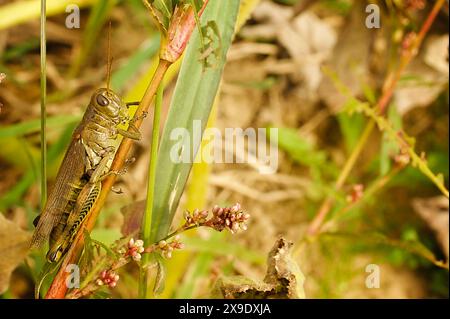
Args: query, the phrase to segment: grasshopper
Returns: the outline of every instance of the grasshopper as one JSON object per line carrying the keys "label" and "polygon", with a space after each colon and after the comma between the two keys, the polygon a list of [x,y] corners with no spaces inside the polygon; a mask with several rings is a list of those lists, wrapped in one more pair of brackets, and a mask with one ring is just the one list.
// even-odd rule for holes
{"label": "grasshopper", "polygon": [[[49,262],[57,262],[69,248],[79,229],[96,200],[100,192],[102,179],[110,174],[115,174],[119,172],[110,172],[110,167],[116,150],[115,141],[119,135],[133,139],[140,139],[140,133],[133,125],[133,121],[129,118],[127,110],[129,105],[134,103],[124,104],[116,94],[107,88],[100,88],[93,94],[84,116],[72,135],[72,139],[58,172],[54,186],[48,197],[44,210],[35,220],[35,230],[31,242],[31,248],[39,247],[49,239],[50,247],[46,257]],[[128,123],[135,130],[131,132],[118,128],[120,123],[124,124]]]}

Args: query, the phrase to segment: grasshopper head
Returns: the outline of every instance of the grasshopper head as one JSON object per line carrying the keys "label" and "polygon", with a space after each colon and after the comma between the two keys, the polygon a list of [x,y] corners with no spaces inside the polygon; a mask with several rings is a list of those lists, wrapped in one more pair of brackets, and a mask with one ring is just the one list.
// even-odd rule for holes
{"label": "grasshopper head", "polygon": [[119,96],[112,91],[105,88],[101,88],[96,91],[92,96],[91,100],[91,104],[96,110],[96,111],[105,116],[112,119],[115,119],[121,116],[123,112],[127,109],[125,104],[121,100]]}

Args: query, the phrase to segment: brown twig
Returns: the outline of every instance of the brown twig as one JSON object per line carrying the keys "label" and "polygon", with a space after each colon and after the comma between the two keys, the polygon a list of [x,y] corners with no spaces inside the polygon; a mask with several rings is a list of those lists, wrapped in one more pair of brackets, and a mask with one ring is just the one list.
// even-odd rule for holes
{"label": "brown twig", "polygon": [[[380,114],[384,114],[398,82],[405,69],[410,62],[416,55],[423,40],[430,28],[445,0],[438,0],[435,4],[414,40],[408,48],[402,53],[400,65],[392,74],[392,72],[386,77],[381,96],[376,105]],[[357,145],[348,159],[335,184],[335,190],[339,191],[343,186],[361,153],[367,140],[375,126],[374,121],[370,121],[360,138]],[[317,234],[331,209],[334,202],[334,197],[330,195],[325,199],[311,223],[308,229],[308,235],[313,235]]]}

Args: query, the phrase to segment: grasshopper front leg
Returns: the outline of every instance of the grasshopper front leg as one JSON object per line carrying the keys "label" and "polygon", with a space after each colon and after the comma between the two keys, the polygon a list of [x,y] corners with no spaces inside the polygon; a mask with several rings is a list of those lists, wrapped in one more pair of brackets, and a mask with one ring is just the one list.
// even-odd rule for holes
{"label": "grasshopper front leg", "polygon": [[118,128],[116,129],[117,133],[121,135],[130,139],[136,140],[140,140],[141,138],[141,134],[137,128],[134,125],[130,124],[129,126],[131,127],[133,131],[129,131]]}
{"label": "grasshopper front leg", "polygon": [[[140,140],[141,138],[141,134],[138,129],[134,124],[136,121],[144,118],[147,116],[147,112],[143,112],[140,116],[136,117],[135,117],[128,122],[131,131],[124,130],[119,128],[116,128],[117,133],[125,137],[135,140]],[[126,105],[130,105],[135,103],[139,104],[139,102],[133,102]],[[125,120],[130,118],[127,117]]]}

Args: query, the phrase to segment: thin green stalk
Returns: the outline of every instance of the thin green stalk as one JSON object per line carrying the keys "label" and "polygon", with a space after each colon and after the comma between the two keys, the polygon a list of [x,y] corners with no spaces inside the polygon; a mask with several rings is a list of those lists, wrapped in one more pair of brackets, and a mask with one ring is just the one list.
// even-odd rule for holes
{"label": "thin green stalk", "polygon": [[[338,191],[342,188],[345,182],[350,174],[360,155],[369,137],[375,126],[375,123],[372,119],[366,126],[361,136],[347,161],[338,178],[335,185],[335,190]],[[334,198],[330,195],[326,199],[321,206],[317,214],[314,219],[311,223],[308,230],[308,234],[312,235],[316,234],[319,230],[332,206],[334,202]]]}
{"label": "thin green stalk", "polygon": [[[156,169],[158,150],[160,121],[162,105],[163,92],[164,86],[161,81],[156,94],[154,116],[153,123],[151,148],[149,169],[148,176],[147,196],[146,207],[142,226],[142,230],[145,246],[151,246],[150,239],[152,224],[152,214],[154,198],[155,184]],[[140,271],[139,290],[139,298],[148,298],[147,288],[148,284],[148,271],[146,266],[149,260],[149,254],[144,254],[142,261],[143,266]]]}
{"label": "thin green stalk", "polygon": [[40,65],[40,91],[41,89],[40,106],[41,128],[40,132],[41,154],[41,187],[40,202],[41,208],[42,210],[46,202],[47,194],[47,166],[46,168],[47,160],[46,126],[46,85],[47,87],[46,78],[46,0],[41,0],[40,32],[40,58],[41,56]]}
{"label": "thin green stalk", "polygon": [[160,240],[159,242],[162,241],[166,241],[171,238],[179,234],[192,229],[198,228],[200,225],[195,224],[197,225],[193,225],[186,227],[181,227],[169,234]]}
{"label": "thin green stalk", "polygon": [[341,189],[350,174],[352,169],[356,163],[369,137],[375,126],[375,123],[372,119],[366,126],[360,138],[357,143],[357,144],[352,152],[338,178],[335,186],[337,190]]}
{"label": "thin green stalk", "polygon": [[364,191],[363,196],[354,203],[350,203],[339,210],[335,213],[333,215],[322,227],[320,231],[323,232],[327,232],[327,228],[328,228],[335,224],[339,223],[340,219],[347,213],[352,209],[356,207],[360,207],[361,205],[366,203],[368,199],[375,195],[379,191],[388,183],[400,172],[403,167],[397,166],[385,175],[380,177],[375,181]]}

